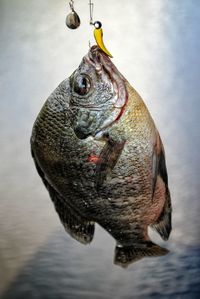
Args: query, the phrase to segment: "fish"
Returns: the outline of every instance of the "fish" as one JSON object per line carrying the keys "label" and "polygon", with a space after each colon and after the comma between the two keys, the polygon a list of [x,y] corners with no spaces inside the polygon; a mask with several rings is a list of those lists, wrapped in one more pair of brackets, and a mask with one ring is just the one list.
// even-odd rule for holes
{"label": "fish", "polygon": [[88,244],[93,240],[96,223],[106,230],[116,241],[114,252],[114,264],[126,268],[131,264],[145,257],[157,257],[167,254],[169,250],[154,243],[148,235],[148,227],[154,228],[164,241],[168,240],[172,228],[171,219],[172,209],[164,149],[159,133],[151,116],[142,98],[119,71],[112,61],[98,46],[94,44],[82,59],[80,64],[70,77],[61,82],[45,102],[34,123],[31,138],[31,152],[37,171],[48,191],[62,224],[71,237],[83,244]]}

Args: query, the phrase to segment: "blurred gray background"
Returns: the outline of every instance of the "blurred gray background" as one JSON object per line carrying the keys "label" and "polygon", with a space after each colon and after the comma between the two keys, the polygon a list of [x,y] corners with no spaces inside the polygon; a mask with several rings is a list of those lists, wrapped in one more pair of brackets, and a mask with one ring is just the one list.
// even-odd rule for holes
{"label": "blurred gray background", "polygon": [[0,297],[9,299],[14,298],[71,298],[114,298],[118,299],[141,298],[200,298],[200,243],[199,238],[200,192],[200,160],[199,156],[200,142],[200,124],[199,120],[200,104],[200,0],[94,0],[94,19],[103,22],[105,44],[114,57],[113,62],[144,99],[158,127],[165,146],[170,186],[173,204],[173,231],[169,240],[165,245],[155,233],[149,232],[154,240],[170,249],[171,253],[164,257],[141,260],[124,270],[112,264],[115,241],[98,225],[92,245],[84,246],[72,239],[65,233],[46,191],[35,169],[30,153],[29,140],[33,123],[45,100],[63,79],[69,76],[78,66],[83,56],[87,53],[89,40],[93,44],[93,29],[89,24],[89,11],[88,0],[75,0],[75,8],[80,16],[82,23],[79,29],[71,31],[65,27],[65,18],[69,10],[68,2],[63,0],[0,0],[0,176]]}

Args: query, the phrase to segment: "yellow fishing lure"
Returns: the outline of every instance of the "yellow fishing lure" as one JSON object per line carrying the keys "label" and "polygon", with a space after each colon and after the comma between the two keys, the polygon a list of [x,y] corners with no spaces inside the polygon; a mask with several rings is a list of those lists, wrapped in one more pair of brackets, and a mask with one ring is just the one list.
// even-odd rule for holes
{"label": "yellow fishing lure", "polygon": [[93,24],[95,28],[94,31],[94,36],[97,44],[101,49],[104,53],[106,53],[110,58],[114,58],[113,57],[107,49],[104,44],[103,39],[103,33],[102,26],[101,22],[97,21]]}

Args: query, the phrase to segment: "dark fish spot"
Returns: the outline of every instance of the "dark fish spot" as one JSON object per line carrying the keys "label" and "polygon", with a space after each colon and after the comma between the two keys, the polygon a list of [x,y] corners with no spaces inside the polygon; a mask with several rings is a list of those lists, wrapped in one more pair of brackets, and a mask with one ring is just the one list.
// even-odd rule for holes
{"label": "dark fish spot", "polygon": [[88,134],[88,132],[84,132],[84,129],[81,127],[77,126],[74,130],[74,131],[76,135],[79,139],[85,139],[90,135],[90,131]]}

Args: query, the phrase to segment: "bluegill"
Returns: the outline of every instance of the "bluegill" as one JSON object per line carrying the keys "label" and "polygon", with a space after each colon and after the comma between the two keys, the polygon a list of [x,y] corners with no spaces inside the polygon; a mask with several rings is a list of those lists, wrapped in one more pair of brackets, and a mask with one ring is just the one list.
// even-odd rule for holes
{"label": "bluegill", "polygon": [[86,244],[90,243],[93,239],[96,222],[112,235],[116,242],[114,263],[124,267],[146,256],[160,256],[165,254],[169,251],[152,242],[148,235],[148,226],[154,228],[164,240],[167,240],[171,231],[171,203],[163,144],[155,125],[142,99],[134,89],[117,69],[108,56],[97,47],[93,46],[70,77],[62,82],[49,97],[42,108],[34,124],[31,139],[31,149],[35,164],[39,174],[50,195],[60,219],[66,231],[74,238],[80,242]]}

